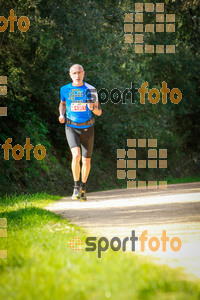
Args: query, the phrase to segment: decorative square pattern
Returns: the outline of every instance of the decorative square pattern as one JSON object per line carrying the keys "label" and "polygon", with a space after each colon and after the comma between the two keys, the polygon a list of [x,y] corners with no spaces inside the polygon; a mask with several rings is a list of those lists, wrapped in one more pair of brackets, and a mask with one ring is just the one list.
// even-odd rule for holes
{"label": "decorative square pattern", "polygon": [[154,32],[154,24],[146,24],[145,27],[145,32]]}
{"label": "decorative square pattern", "polygon": [[7,116],[7,107],[0,107],[0,116]]}
{"label": "decorative square pattern", "polygon": [[0,84],[4,84],[7,85],[7,76],[0,76]]}
{"label": "decorative square pattern", "polygon": [[127,189],[136,189],[136,181],[127,181]]}
{"label": "decorative square pattern", "polygon": [[135,16],[135,22],[137,22],[142,23],[143,21],[143,13],[136,13]]}
{"label": "decorative square pattern", "polygon": [[157,189],[157,181],[148,181],[148,189]]}
{"label": "decorative square pattern", "polygon": [[136,150],[134,149],[128,149],[127,154],[128,158],[136,158]]}
{"label": "decorative square pattern", "polygon": [[159,160],[159,168],[167,168],[167,160]]}
{"label": "decorative square pattern", "polygon": [[145,45],[145,53],[154,53],[154,45]]}
{"label": "decorative square pattern", "polygon": [[133,22],[133,13],[125,13],[125,17],[124,21],[127,22]]}
{"label": "decorative square pattern", "polygon": [[143,34],[143,24],[135,24],[135,32],[142,32]]}
{"label": "decorative square pattern", "polygon": [[167,181],[159,181],[159,189],[167,189]]}
{"label": "decorative square pattern", "polygon": [[136,168],[136,160],[127,160],[127,168]]}
{"label": "decorative square pattern", "polygon": [[138,139],[138,147],[146,147],[146,139]]}
{"label": "decorative square pattern", "polygon": [[0,237],[7,237],[7,229],[0,229]]}
{"label": "decorative square pattern", "polygon": [[145,35],[141,34],[135,34],[135,43],[143,43],[143,36]]}
{"label": "decorative square pattern", "polygon": [[167,149],[159,149],[159,158],[167,158]]}
{"label": "decorative square pattern", "polygon": [[[135,43],[135,53],[145,53],[149,54],[158,53],[158,54],[163,53],[169,54],[170,53],[175,53],[175,45],[167,45],[171,47],[164,47],[165,45],[152,45],[144,44],[145,48],[143,48],[143,45],[136,45],[139,43],[145,43],[144,36],[137,33],[150,33],[147,37],[154,33],[165,33],[163,32],[171,33],[175,32],[175,24],[171,24],[175,22],[175,14],[164,14],[164,3],[143,3],[139,2],[135,4],[135,13],[125,13],[124,22],[128,24],[124,24],[125,42],[131,44]],[[144,19],[144,14],[155,13],[156,17],[156,24],[152,23],[143,25]],[[132,34],[135,38],[131,37]],[[131,35],[127,35],[128,32]],[[156,46],[156,52],[155,50],[155,46]],[[165,26],[165,22],[167,23]]]}
{"label": "decorative square pattern", "polygon": [[135,45],[135,53],[143,53],[143,45]]}
{"label": "decorative square pattern", "polygon": [[148,160],[148,168],[157,168],[157,160]]}
{"label": "decorative square pattern", "polygon": [[6,95],[7,95],[7,86],[0,86],[0,94],[1,96]]}
{"label": "decorative square pattern", "polygon": [[136,177],[136,170],[128,170],[127,173],[127,178],[130,179],[135,179]]}
{"label": "decorative square pattern", "polygon": [[117,160],[117,168],[124,168],[125,170],[126,166],[126,160],[122,159],[118,159],[120,160]]}
{"label": "decorative square pattern", "polygon": [[133,24],[124,24],[124,32],[133,32]]}
{"label": "decorative square pattern", "polygon": [[173,24],[166,24],[166,32],[175,32],[175,25]]}
{"label": "decorative square pattern", "polygon": [[7,76],[0,76],[0,96],[6,96],[7,94]]}
{"label": "decorative square pattern", "polygon": [[156,24],[156,32],[164,32],[164,24]]}
{"label": "decorative square pattern", "polygon": [[166,22],[175,22],[175,14],[166,14]]}
{"label": "decorative square pattern", "polygon": [[145,11],[148,12],[153,12],[154,10],[154,4],[152,3],[146,3],[145,6]]}
{"label": "decorative square pattern", "polygon": [[138,189],[146,189],[146,181],[138,181]]}
{"label": "decorative square pattern", "polygon": [[146,160],[138,160],[138,168],[146,168]]}
{"label": "decorative square pattern", "polygon": [[143,3],[135,3],[135,12],[142,12],[143,10]]}
{"label": "decorative square pattern", "polygon": [[126,174],[125,170],[117,170],[117,178],[120,179],[125,179],[126,175]]}
{"label": "decorative square pattern", "polygon": [[124,149],[117,149],[117,158],[125,158],[126,152]]}
{"label": "decorative square pattern", "polygon": [[156,22],[164,22],[164,14],[156,14]]}
{"label": "decorative square pattern", "polygon": [[125,34],[125,43],[133,43],[133,35],[131,34]]}
{"label": "decorative square pattern", "polygon": [[7,250],[0,250],[0,259],[4,259],[7,258]]}
{"label": "decorative square pattern", "polygon": [[164,53],[164,45],[156,45],[156,53]]}
{"label": "decorative square pattern", "polygon": [[127,146],[130,147],[136,147],[136,139],[127,139]]}
{"label": "decorative square pattern", "polygon": [[[0,238],[6,238],[7,236],[7,228],[3,228],[6,227],[7,227],[7,219],[5,218],[0,218],[0,227],[4,227],[2,228],[0,228]],[[0,259],[6,259],[7,257],[7,250],[0,250]]]}
{"label": "decorative square pattern", "polygon": [[0,227],[7,227],[7,219],[5,218],[0,218]]}
{"label": "decorative square pattern", "polygon": [[148,147],[157,147],[157,139],[148,139]]}
{"label": "decorative square pattern", "polygon": [[[128,178],[127,184],[127,188],[137,189],[145,189],[147,188],[151,190],[159,188],[166,188],[166,181],[159,181],[158,185],[157,180],[143,181],[137,181],[136,178],[137,173],[137,169],[155,169],[159,168],[166,169],[167,167],[167,149],[157,149],[157,139],[127,139],[127,144],[128,150],[122,149],[117,149],[117,179],[123,179]],[[147,159],[137,159],[137,148],[139,151],[139,148],[146,148],[146,152],[148,155]],[[143,153],[144,149],[140,149],[140,153]],[[140,170],[139,175],[140,177],[141,172]]]}
{"label": "decorative square pattern", "polygon": [[164,12],[164,3],[156,3],[156,12]]}
{"label": "decorative square pattern", "polygon": [[148,158],[157,158],[157,150],[155,149],[149,149],[148,152]]}
{"label": "decorative square pattern", "polygon": [[175,53],[175,45],[166,45],[166,53]]}

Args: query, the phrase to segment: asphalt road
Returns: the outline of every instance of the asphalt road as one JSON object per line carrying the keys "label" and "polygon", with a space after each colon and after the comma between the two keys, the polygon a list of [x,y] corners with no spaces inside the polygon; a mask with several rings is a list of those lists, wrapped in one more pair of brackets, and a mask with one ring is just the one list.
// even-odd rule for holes
{"label": "asphalt road", "polygon": [[[147,230],[147,239],[144,252],[141,252],[141,242],[136,240],[134,253],[141,255],[150,255],[156,263],[162,263],[167,264],[172,267],[181,267],[190,276],[194,275],[200,278],[200,183],[169,185],[166,190],[137,190],[125,189],[102,192],[88,193],[88,202],[73,201],[68,197],[62,199],[53,205],[47,207],[47,209],[68,219],[72,223],[82,227],[86,230],[88,236],[106,237],[110,240],[114,237],[118,237],[122,240],[126,237],[130,237],[132,230],[135,230],[135,235],[139,237],[143,231]],[[152,237],[158,237],[160,244],[158,251],[152,251],[149,245],[149,241]],[[178,237],[181,242],[181,246],[180,250],[175,252],[171,247],[170,242],[173,237]],[[162,244],[161,237],[164,229],[169,239],[166,245],[166,251],[162,251]],[[131,251],[131,245],[127,242],[127,250]],[[178,248],[178,242],[171,245]],[[157,242],[153,242],[152,247],[156,246]],[[106,256],[106,253],[101,254]]]}

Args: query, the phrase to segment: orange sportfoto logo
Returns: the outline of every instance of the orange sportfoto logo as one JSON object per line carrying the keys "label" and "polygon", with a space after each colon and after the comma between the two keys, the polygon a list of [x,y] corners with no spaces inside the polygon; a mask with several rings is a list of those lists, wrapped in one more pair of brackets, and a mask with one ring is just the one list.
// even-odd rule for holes
{"label": "orange sportfoto logo", "polygon": [[87,247],[83,248],[79,246],[83,246],[83,241],[78,237],[73,237],[69,242],[69,247],[74,251],[82,251],[84,250],[88,252],[95,252],[97,249],[97,257],[101,259],[102,252],[108,251],[109,246],[112,251],[116,252],[120,250],[125,252],[127,248],[127,243],[130,244],[132,252],[135,252],[136,246],[137,241],[139,246],[142,253],[148,249],[153,252],[155,252],[162,248],[162,252],[165,252],[171,249],[174,252],[178,252],[182,246],[182,242],[180,238],[175,236],[170,239],[165,230],[162,231],[162,235],[160,238],[155,236],[148,238],[148,230],[145,230],[138,236],[135,235],[135,230],[131,230],[132,235],[129,237],[125,237],[123,240],[118,237],[113,237],[110,241],[105,237],[100,237],[98,240],[97,237],[88,237],[84,240]]}
{"label": "orange sportfoto logo", "polygon": [[83,245],[83,241],[78,237],[73,237],[72,240],[69,241],[69,247],[74,251],[84,251],[82,250],[84,249],[79,247]]}
{"label": "orange sportfoto logo", "polygon": [[15,30],[15,22],[17,21],[17,24],[18,28],[21,32],[25,32],[29,29],[30,25],[30,21],[28,17],[24,16],[22,16],[17,20],[17,15],[16,17],[13,9],[10,10],[10,15],[7,20],[4,16],[0,16],[0,24],[2,23],[4,24],[0,25],[0,32],[5,32],[7,29],[10,21],[10,32],[14,32]]}

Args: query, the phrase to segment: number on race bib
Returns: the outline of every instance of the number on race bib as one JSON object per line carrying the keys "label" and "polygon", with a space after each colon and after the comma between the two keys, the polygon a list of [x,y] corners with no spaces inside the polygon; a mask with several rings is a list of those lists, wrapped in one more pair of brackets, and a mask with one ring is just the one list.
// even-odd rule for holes
{"label": "number on race bib", "polygon": [[79,112],[86,111],[86,103],[72,103],[71,106],[71,111],[75,112]]}

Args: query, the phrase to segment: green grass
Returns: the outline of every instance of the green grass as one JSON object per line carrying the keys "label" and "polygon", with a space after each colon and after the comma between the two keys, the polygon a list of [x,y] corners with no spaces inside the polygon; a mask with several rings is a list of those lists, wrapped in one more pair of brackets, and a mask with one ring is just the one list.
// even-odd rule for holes
{"label": "green grass", "polygon": [[116,300],[143,299],[175,300],[182,299],[192,300],[200,298],[200,281],[189,281],[187,277],[179,270],[172,270],[165,266],[159,266],[155,265],[147,258],[137,256],[131,253],[125,253],[108,251],[103,254],[101,259],[97,259],[97,252],[81,252],[73,251],[69,247],[68,242],[74,237],[79,237],[85,241],[86,234],[79,228],[68,223],[68,221],[42,208],[60,198],[59,197],[42,194],[38,194],[33,196],[25,196],[1,199],[0,208],[0,218],[7,218],[8,238],[1,238],[1,244],[0,249],[8,249],[8,259],[0,259],[0,299],[31,300],[68,300],[87,299],[91,300],[114,299]]}
{"label": "green grass", "polygon": [[200,176],[196,176],[194,177],[177,178],[173,178],[169,177],[167,180],[167,183],[170,184],[176,184],[185,183],[200,182]]}
{"label": "green grass", "polygon": [[[167,184],[176,184],[187,183],[200,182],[200,176],[195,176],[193,177],[176,178],[168,177],[167,180]],[[106,190],[114,190],[122,188],[127,188],[127,182],[125,181],[123,182],[122,183],[120,187],[116,187],[116,186],[112,188],[109,187],[109,188],[106,186],[106,182],[105,184],[106,188],[102,189],[103,191]],[[141,180],[143,180],[142,178]],[[147,187],[147,184],[146,185]]]}

